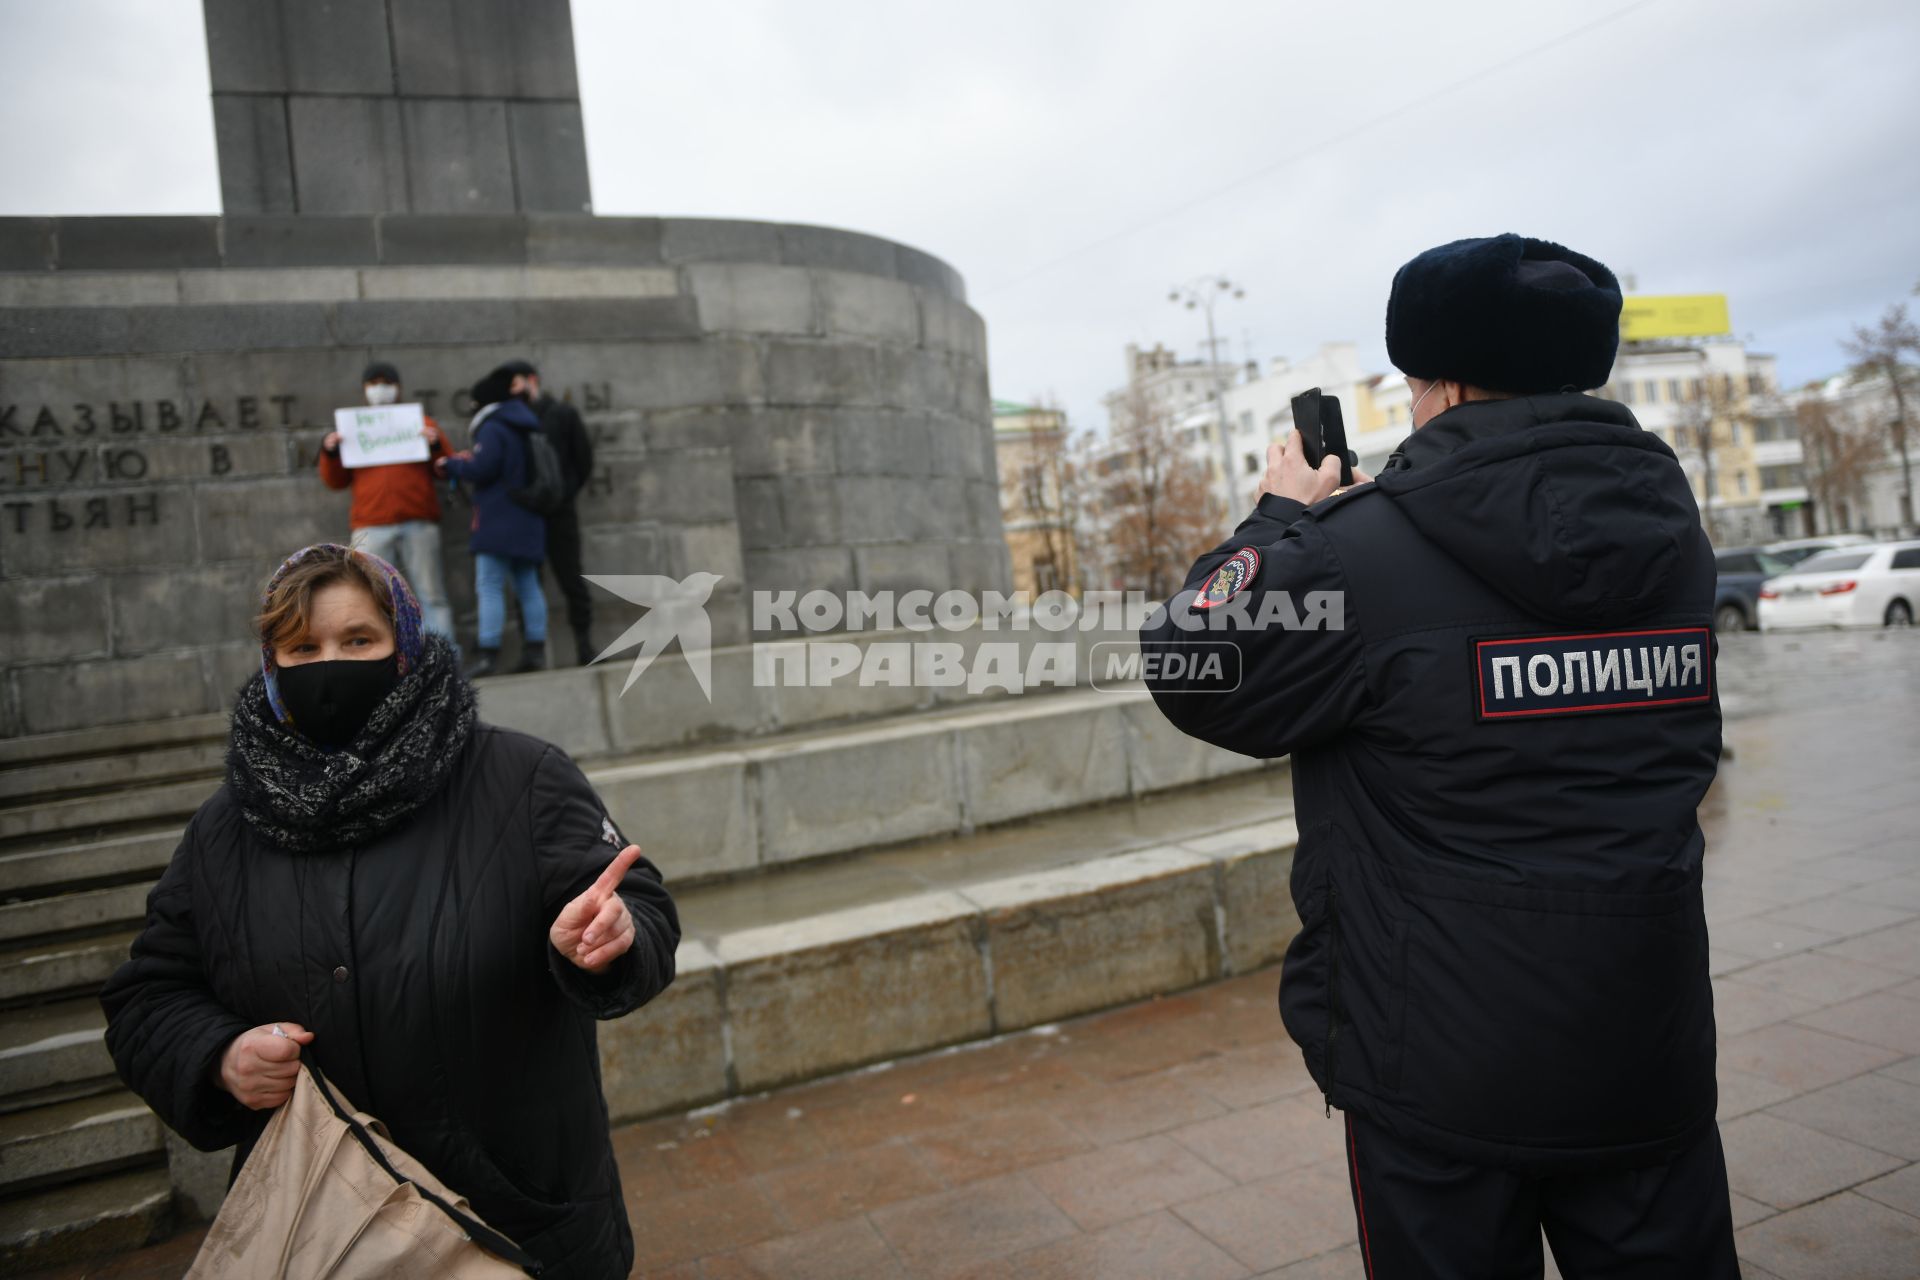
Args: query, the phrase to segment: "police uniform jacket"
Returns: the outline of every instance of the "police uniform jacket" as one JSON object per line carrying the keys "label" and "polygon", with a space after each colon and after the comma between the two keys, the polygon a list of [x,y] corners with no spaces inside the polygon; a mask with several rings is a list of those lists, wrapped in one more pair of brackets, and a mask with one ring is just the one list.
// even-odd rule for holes
{"label": "police uniform jacket", "polygon": [[[1291,754],[1300,837],[1290,885],[1302,926],[1286,955],[1280,994],[1282,1019],[1331,1105],[1364,1113],[1402,1137],[1472,1162],[1546,1171],[1657,1162],[1706,1134],[1715,1113],[1715,1040],[1701,892],[1703,840],[1695,812],[1715,773],[1722,739],[1710,619],[1716,570],[1689,485],[1672,452],[1617,403],[1569,394],[1462,404],[1413,433],[1377,479],[1309,508],[1269,494],[1230,539],[1195,565],[1184,592],[1142,631],[1144,650],[1164,661],[1151,690],[1168,718],[1193,736],[1259,758]],[[1173,654],[1225,659],[1174,674]]]}
{"label": "police uniform jacket", "polygon": [[238,1145],[236,1173],[272,1113],[246,1109],[216,1083],[226,1044],[252,1026],[289,1019],[316,1034],[303,1052],[352,1103],[381,1120],[396,1141],[556,1277],[626,1277],[635,1252],[603,1101],[595,1022],[634,1010],[672,982],[679,927],[675,907],[651,863],[637,860],[618,887],[636,925],[632,947],[598,975],[579,970],[551,947],[546,931],[563,906],[590,886],[625,844],[584,775],[563,751],[528,735],[477,723],[442,791],[395,828],[361,846],[294,854],[256,834],[225,785],[200,808],[149,901],[146,926],[103,993],[109,1049],[122,1076],[169,1125],[202,1150]]}

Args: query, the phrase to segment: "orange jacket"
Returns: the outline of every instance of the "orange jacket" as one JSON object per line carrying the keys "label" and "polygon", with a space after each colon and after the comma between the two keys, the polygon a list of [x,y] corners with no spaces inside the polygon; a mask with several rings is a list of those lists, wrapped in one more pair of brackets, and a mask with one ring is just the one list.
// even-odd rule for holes
{"label": "orange jacket", "polygon": [[349,528],[357,529],[416,520],[439,521],[440,505],[435,491],[432,459],[447,452],[446,441],[433,418],[424,416],[430,442],[430,456],[428,462],[395,464],[353,469],[344,466],[337,450],[320,449],[317,468],[324,483],[333,490],[352,488]]}

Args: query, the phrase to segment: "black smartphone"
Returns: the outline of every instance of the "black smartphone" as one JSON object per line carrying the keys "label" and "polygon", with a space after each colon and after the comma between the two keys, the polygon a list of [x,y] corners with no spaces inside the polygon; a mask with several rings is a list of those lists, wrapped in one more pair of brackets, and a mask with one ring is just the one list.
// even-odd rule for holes
{"label": "black smartphone", "polygon": [[1302,441],[1303,454],[1309,465],[1318,468],[1326,455],[1326,446],[1321,431],[1321,409],[1323,398],[1321,391],[1316,387],[1295,395],[1290,402],[1294,426]]}
{"label": "black smartphone", "polygon": [[1352,467],[1358,458],[1348,449],[1340,403],[1337,398],[1325,396],[1317,386],[1295,396],[1290,400],[1295,429],[1301,436],[1303,455],[1308,464],[1317,469],[1330,453],[1341,459],[1341,485],[1353,484]]}

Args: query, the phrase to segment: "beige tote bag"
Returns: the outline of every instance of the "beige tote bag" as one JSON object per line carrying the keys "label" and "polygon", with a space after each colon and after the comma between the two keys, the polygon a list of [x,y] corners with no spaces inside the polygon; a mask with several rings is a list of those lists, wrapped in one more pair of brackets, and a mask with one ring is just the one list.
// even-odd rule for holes
{"label": "beige tote bag", "polygon": [[371,1280],[376,1277],[449,1277],[455,1280],[499,1280],[540,1273],[539,1264],[472,1214],[469,1204],[393,1143],[378,1120],[345,1107],[310,1063],[302,1066],[293,1095],[272,1117],[207,1233],[187,1279]]}

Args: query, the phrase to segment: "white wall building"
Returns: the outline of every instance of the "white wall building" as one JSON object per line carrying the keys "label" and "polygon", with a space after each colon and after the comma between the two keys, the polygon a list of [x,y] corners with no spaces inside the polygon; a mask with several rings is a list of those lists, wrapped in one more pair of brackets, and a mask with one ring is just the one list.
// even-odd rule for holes
{"label": "white wall building", "polygon": [[[1350,445],[1360,451],[1366,466],[1370,440],[1365,426],[1373,419],[1372,387],[1379,379],[1362,371],[1354,342],[1329,342],[1298,363],[1277,357],[1266,366],[1179,360],[1161,345],[1145,352],[1133,344],[1126,349],[1129,384],[1104,396],[1111,426],[1109,439],[1124,435],[1134,405],[1167,415],[1188,455],[1205,473],[1223,515],[1233,524],[1243,517],[1257,496],[1269,444],[1292,431],[1291,397],[1315,386],[1340,400]],[[1219,428],[1224,415],[1227,447],[1222,446]],[[1406,433],[1401,429],[1387,449]]]}
{"label": "white wall building", "polygon": [[1225,461],[1219,431],[1220,412],[1218,396],[1229,393],[1241,369],[1235,363],[1199,360],[1183,361],[1161,344],[1144,351],[1132,343],[1126,347],[1127,383],[1102,398],[1109,415],[1108,444],[1124,439],[1136,411],[1151,414],[1171,423],[1188,455],[1205,471],[1211,487],[1226,511]]}
{"label": "white wall building", "polygon": [[1135,404],[1172,421],[1182,421],[1198,409],[1211,407],[1216,390],[1232,384],[1240,370],[1232,362],[1183,361],[1161,344],[1147,351],[1129,343],[1126,349],[1127,383],[1103,397],[1115,435],[1124,432]]}
{"label": "white wall building", "polygon": [[1222,498],[1239,511],[1251,506],[1265,470],[1267,447],[1292,431],[1291,398],[1314,387],[1339,400],[1350,447],[1361,453],[1363,469],[1366,456],[1364,425],[1372,414],[1372,387],[1376,379],[1362,370],[1355,342],[1324,342],[1314,354],[1296,362],[1277,356],[1262,370],[1250,365],[1243,380],[1226,393],[1228,436],[1236,462],[1231,494],[1222,489]]}
{"label": "white wall building", "polygon": [[[1913,536],[1915,524],[1904,512],[1906,484],[1899,454],[1890,429],[1896,414],[1896,404],[1886,377],[1878,374],[1858,381],[1843,373],[1806,386],[1795,399],[1820,401],[1827,406],[1837,427],[1865,435],[1877,435],[1883,443],[1883,456],[1850,492],[1830,494],[1827,507],[1815,513],[1819,532],[1858,532],[1884,538]],[[1909,418],[1908,443],[1916,475],[1920,475],[1920,432],[1912,419],[1920,408],[1920,396],[1910,389],[1907,394]]]}
{"label": "white wall building", "polygon": [[[1808,535],[1817,528],[1806,482],[1802,447],[1791,404],[1779,393],[1774,356],[1749,352],[1736,339],[1623,343],[1607,385],[1594,393],[1629,405],[1642,426],[1660,436],[1678,455],[1720,545],[1731,546]],[[1104,397],[1115,435],[1124,429],[1131,404],[1169,415],[1184,449],[1206,471],[1223,515],[1236,522],[1252,504],[1265,468],[1266,447],[1292,430],[1290,400],[1315,385],[1340,400],[1348,437],[1363,470],[1376,474],[1411,431],[1411,388],[1399,373],[1369,374],[1361,368],[1355,342],[1328,342],[1299,362],[1277,357],[1264,368],[1178,359],[1164,347],[1126,349],[1130,384]],[[1711,378],[1721,407],[1712,427],[1712,494],[1707,493],[1707,467],[1692,432],[1679,429],[1687,420],[1689,402],[1708,393]],[[1897,513],[1897,475],[1874,489],[1887,513]],[[1223,410],[1213,399],[1216,389],[1223,396],[1227,449],[1217,433]]]}
{"label": "white wall building", "polygon": [[[1737,339],[1623,343],[1607,384],[1596,393],[1629,406],[1642,426],[1673,447],[1692,483],[1717,545],[1734,546],[1809,535],[1814,531],[1802,446],[1790,403],[1780,394],[1774,356],[1748,352]],[[1707,490],[1707,467],[1694,432],[1685,428],[1693,401],[1716,394],[1706,380],[1713,379],[1722,408],[1712,425],[1712,493]]]}

